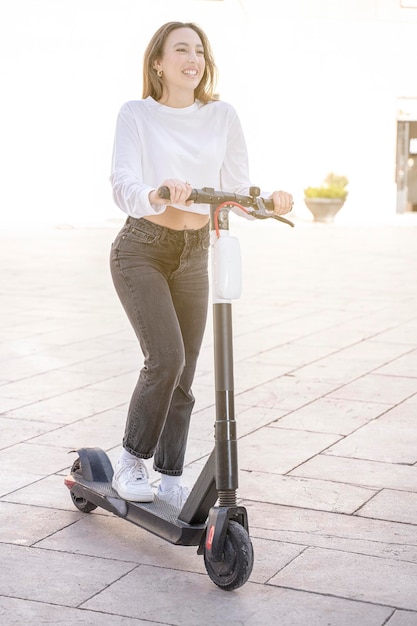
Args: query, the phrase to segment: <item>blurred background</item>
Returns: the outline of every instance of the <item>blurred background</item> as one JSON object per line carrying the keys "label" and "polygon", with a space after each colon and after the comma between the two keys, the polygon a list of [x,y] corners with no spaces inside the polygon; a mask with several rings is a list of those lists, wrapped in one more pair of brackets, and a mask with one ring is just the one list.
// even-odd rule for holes
{"label": "blurred background", "polygon": [[303,218],[303,188],[318,185],[330,171],[349,177],[349,196],[338,219],[379,221],[417,210],[417,75],[415,69],[415,44],[417,40],[417,0],[290,0],[51,0],[1,0],[0,7],[0,135],[1,199],[0,224],[63,225],[91,224],[115,221],[122,217],[112,201],[109,179],[113,135],[118,111],[125,100],[142,98],[142,54],[152,34],[162,24],[170,20],[195,21],[209,34],[220,73],[219,96],[237,107],[247,137],[253,182],[264,189],[281,188],[293,191],[298,214]]}

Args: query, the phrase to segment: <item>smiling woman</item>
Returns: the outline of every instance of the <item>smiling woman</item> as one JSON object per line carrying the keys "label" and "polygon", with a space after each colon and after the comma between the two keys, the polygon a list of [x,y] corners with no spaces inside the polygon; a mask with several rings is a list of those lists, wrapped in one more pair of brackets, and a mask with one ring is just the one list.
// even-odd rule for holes
{"label": "smiling woman", "polygon": [[[188,106],[194,102],[195,97],[194,93],[204,73],[205,65],[204,49],[199,36],[194,30],[183,28],[172,32],[167,37],[163,54],[160,58],[155,61],[154,66],[158,77],[162,79],[163,87],[163,93],[160,102],[168,106],[179,107]],[[184,40],[178,41],[179,37]]]}
{"label": "smiling woman", "polygon": [[[143,98],[150,96],[163,104],[177,108],[190,105],[197,99],[205,104],[213,99],[213,91],[217,77],[217,71],[210,45],[206,35],[196,24],[172,22],[158,29],[146,50],[144,57],[143,82]],[[189,83],[179,82],[180,78],[189,80]]]}
{"label": "smiling woman", "polygon": [[[181,482],[187,438],[194,397],[191,389],[206,322],[208,291],[209,206],[188,201],[192,187],[210,187],[235,193],[248,194],[251,185],[245,139],[237,113],[231,105],[214,98],[216,68],[207,37],[199,27],[192,23],[170,22],[159,28],[149,43],[144,56],[143,100],[126,102],[118,114],[111,179],[115,202],[129,217],[113,243],[111,255],[111,271],[117,293],[139,340],[144,356],[144,365],[129,405],[122,453],[115,466],[113,486],[119,496],[128,500],[147,502],[154,498],[144,461],[153,457],[155,470],[162,475],[157,497],[180,508],[189,494]],[[272,193],[275,212],[281,214],[291,210],[292,196],[282,190]],[[169,189],[169,200],[161,198],[157,190],[163,186]]]}

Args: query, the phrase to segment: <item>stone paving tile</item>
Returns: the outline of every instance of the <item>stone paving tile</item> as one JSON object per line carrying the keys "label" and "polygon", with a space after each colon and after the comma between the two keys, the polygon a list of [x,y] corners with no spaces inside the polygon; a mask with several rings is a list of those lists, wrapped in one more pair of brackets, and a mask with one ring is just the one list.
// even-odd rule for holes
{"label": "stone paving tile", "polygon": [[251,407],[240,406],[237,402],[236,407],[237,433],[239,438],[243,437],[248,434],[257,431],[259,428],[267,426],[274,426],[282,416],[286,414],[286,410],[281,410],[255,406]]}
{"label": "stone paving tile", "polygon": [[0,517],[1,521],[0,538],[0,542],[18,545],[31,545],[47,536],[56,532],[67,526],[72,524],[78,520],[80,515],[74,507],[71,512],[36,506],[30,506],[23,504],[15,504],[8,502],[0,501]]}
{"label": "stone paving tile", "polygon": [[136,566],[131,563],[73,554],[42,550],[38,548],[5,544],[0,544],[1,561],[8,566],[0,568],[0,595],[61,605],[69,607],[77,607],[118,579],[124,576]]}
{"label": "stone paving tile", "polygon": [[370,401],[386,403],[394,405],[406,399],[417,392],[417,381],[415,378],[401,377],[398,376],[394,377],[383,376],[379,374],[368,374],[355,381],[340,388],[329,395],[329,397],[343,399]]}
{"label": "stone paving tile", "polygon": [[[378,334],[366,341],[362,341],[343,350],[341,354],[348,359],[355,359],[358,361],[371,361],[373,369],[380,364],[398,360],[398,358],[402,358],[410,353],[410,347],[407,345],[384,342],[380,335]],[[374,321],[371,317],[370,323],[375,333]],[[397,317],[398,313],[396,310],[395,314]]]}
{"label": "stone paving tile", "polygon": [[349,324],[342,324],[340,325],[333,325],[318,332],[307,334],[301,338],[293,342],[295,346],[305,346],[309,348],[316,346],[326,347],[328,351],[335,352],[345,349],[369,336],[367,331],[360,327],[353,327]]}
{"label": "stone paving tile", "polygon": [[236,337],[233,342],[234,360],[238,363],[244,360],[255,358],[259,353],[270,349],[272,345],[279,345],[298,338],[301,332],[293,331],[278,326],[272,329],[268,327],[268,332],[265,332],[265,328],[262,329],[262,332],[259,330]]}
{"label": "stone paving tile", "polygon": [[[71,500],[68,489],[64,485],[64,477],[61,475],[52,475],[39,479],[31,484],[25,483],[23,487],[15,490],[8,493],[0,499],[0,512],[2,502],[14,503],[36,507],[44,507],[59,510],[66,510],[74,513],[76,510]],[[76,456],[72,456],[71,459],[75,460]]]}
{"label": "stone paving tile", "polygon": [[71,448],[66,448],[47,446],[42,446],[29,443],[22,443],[0,450],[0,462],[8,469],[0,474],[0,496],[4,496],[25,486],[30,485],[53,473],[62,471],[70,467],[74,461],[69,455]]}
{"label": "stone paving tile", "polygon": [[[59,447],[31,444],[33,443],[21,443],[0,451],[0,463],[8,469],[8,474],[30,473],[32,472],[38,475],[45,476],[59,471],[66,467],[69,459],[68,454],[71,450],[71,447]],[[0,475],[0,484],[6,476]]]}
{"label": "stone paving tile", "polygon": [[399,610],[396,610],[391,618],[386,622],[386,626],[417,626],[417,613],[415,612]]}
{"label": "stone paving tile", "polygon": [[[112,307],[113,301],[113,297],[108,302],[101,293],[99,296],[102,307],[107,306],[107,315],[103,316],[101,311],[96,308],[94,303],[90,302],[84,307],[75,307],[75,311],[71,311],[71,306],[79,295],[81,287],[74,284],[71,288],[73,292],[69,300],[65,300],[60,293],[54,297],[60,299],[60,306],[66,307],[66,314],[57,327],[42,334],[42,340],[45,344],[63,348],[64,352],[71,346],[76,354],[81,343],[94,341],[99,342],[102,338],[105,346],[111,334],[117,333],[121,323],[117,308]],[[121,334],[121,340],[126,339],[125,334]],[[59,312],[54,311],[54,315],[59,315]],[[55,300],[51,306],[55,307]],[[117,350],[118,343],[114,344]],[[96,323],[99,318],[99,324]]]}
{"label": "stone paving tile", "polygon": [[293,375],[289,375],[278,378],[259,387],[237,395],[238,401],[252,406],[256,406],[281,409],[294,410],[327,394],[334,390],[334,386],[330,383],[324,383],[316,381],[305,381]]}
{"label": "stone paving tile", "polygon": [[[68,367],[33,376],[27,379],[12,382],[2,386],[0,390],[5,397],[18,399],[20,403],[19,406],[40,400],[49,398],[56,395],[56,390],[60,389],[62,393],[77,390],[89,384],[85,377],[85,373],[76,372],[71,372]],[[91,378],[95,380],[96,374],[92,373]]]}
{"label": "stone paving tile", "polygon": [[83,447],[98,447],[106,449],[118,443],[123,432],[126,418],[126,407],[101,412],[97,412],[93,416],[82,419],[69,425],[61,426],[47,433],[31,439],[32,444],[61,447],[68,447],[72,449],[77,449]]}
{"label": "stone paving tile", "polygon": [[244,499],[260,502],[268,502],[287,506],[302,507],[325,511],[351,514],[371,498],[376,492],[370,489],[346,484],[332,483],[328,481],[275,475],[263,472],[241,471],[239,486],[239,492]]}
{"label": "stone paving tile", "polygon": [[35,625],[46,624],[57,624],[64,626],[167,626],[159,622],[152,620],[144,620],[118,616],[113,614],[109,615],[102,612],[91,611],[85,609],[69,608],[62,606],[36,601],[36,602],[12,598],[0,597],[0,615],[5,626],[21,626],[24,624],[31,624]]}
{"label": "stone paving tile", "polygon": [[415,426],[415,406],[411,403],[402,403],[375,420],[368,423],[327,450],[326,454],[393,463],[413,464],[417,462],[417,432]]}
{"label": "stone paving tile", "polygon": [[[213,387],[209,385],[202,383],[200,378],[193,386],[193,393],[195,397],[195,412],[197,412],[207,408],[208,407],[214,407],[215,403],[215,395]],[[245,404],[242,400],[241,404]]]}
{"label": "stone paving tile", "polygon": [[[33,323],[32,317],[27,324],[27,328],[22,326],[22,314],[24,317],[24,312],[20,311],[19,319],[16,314],[19,309],[19,303],[14,307],[8,302],[11,312],[7,319],[4,318],[4,311],[0,312],[0,337],[2,348],[0,356],[0,362],[3,374],[7,369],[7,364],[9,360],[13,362],[21,358],[30,357],[41,350],[43,354],[55,349],[55,346],[49,345],[42,340],[41,345],[39,341],[39,336],[34,336]],[[38,332],[42,334],[43,326],[51,324],[50,319],[46,319],[38,318],[36,322]],[[16,324],[18,318],[20,323]]]}
{"label": "stone paving tile", "polygon": [[346,357],[343,349],[335,354],[321,359],[317,362],[296,370],[297,377],[304,380],[319,381],[331,383],[335,386],[341,386],[349,383],[366,374],[373,369],[373,363],[370,359],[366,360]]}
{"label": "stone paving tile", "polygon": [[413,349],[412,351],[378,368],[375,372],[382,375],[388,375],[410,377],[417,377],[417,350]]}
{"label": "stone paving tile", "polygon": [[405,400],[403,404],[404,406],[413,405],[417,404],[417,393],[415,394],[414,394]]}
{"label": "stone paving tile", "polygon": [[190,438],[190,439],[187,445],[185,460],[186,465],[193,463],[202,459],[208,456],[211,452],[214,446],[212,436],[206,440],[196,439]]}
{"label": "stone paving tile", "polygon": [[[147,566],[140,566],[137,570],[124,577],[123,581],[112,585],[83,604],[83,608],[154,620],[156,613],[161,622],[176,626],[194,626],[201,621],[203,615],[206,623],[220,626],[227,623],[236,626],[261,626],[277,624],[281,626],[303,626],[308,615],[308,626],[351,626],[351,624],[365,624],[369,626],[381,626],[388,617],[392,614],[392,610],[386,607],[366,605],[364,603],[282,589],[274,589],[249,582],[245,585],[244,592],[228,593],[215,588],[205,575],[193,573],[184,573],[179,577],[175,571]],[[158,594],[157,607],[155,600],[155,589],[163,589],[164,593]],[[190,589],[194,590],[190,599]]]}
{"label": "stone paving tile", "polygon": [[0,403],[2,415],[7,415],[8,412],[21,407],[25,406],[28,402],[19,398],[15,398],[9,397],[3,394],[3,390],[4,386],[0,387]]}
{"label": "stone paving tile", "polygon": [[293,366],[289,365],[275,365],[267,364],[248,358],[241,362],[237,362],[234,367],[234,379],[235,393],[237,394],[241,393],[268,382],[287,373],[293,369]]}
{"label": "stone paving tile", "polygon": [[[137,376],[141,365],[140,350],[130,348],[130,349],[116,352],[106,353],[92,359],[77,360],[65,366],[65,369],[71,372],[80,372],[85,374],[87,382],[92,372],[94,376],[93,382],[111,379],[115,377],[115,371],[119,375],[132,375],[133,371]],[[117,346],[119,341],[114,336],[113,340]]]}
{"label": "stone paving tile", "polygon": [[120,374],[118,368],[117,362],[115,362],[115,371],[113,375],[108,377],[102,378],[100,380],[91,382],[90,387],[93,391],[97,390],[98,391],[102,390],[106,391],[110,391],[116,394],[117,392],[125,401],[129,401],[133,390],[136,384],[139,374],[139,369],[132,370],[126,373]]}
{"label": "stone paving tile", "polygon": [[305,550],[305,546],[254,537],[251,537],[255,556],[253,571],[250,577],[250,582],[257,582],[261,584],[267,584],[272,576],[284,567]]}
{"label": "stone paving tile", "polygon": [[389,489],[384,489],[357,511],[357,515],[363,516],[375,519],[382,519],[417,525],[417,484],[414,488],[414,493],[401,492]]}
{"label": "stone paving tile", "polygon": [[42,474],[28,471],[15,470],[15,471],[0,474],[0,497],[13,492],[33,483],[36,483],[44,477]]}
{"label": "stone paving tile", "polygon": [[417,610],[417,598],[413,592],[417,584],[417,564],[391,559],[374,557],[318,548],[309,548],[270,580],[269,584],[299,589],[316,593],[346,598],[404,609]]}
{"label": "stone paving tile", "polygon": [[150,565],[161,568],[166,567],[180,571],[191,571],[204,573],[205,569],[202,556],[197,555],[197,548],[193,546],[175,546],[149,533],[142,529],[115,516],[96,514],[97,510],[88,515],[84,514],[81,519],[74,524],[63,527],[46,539],[39,541],[36,546],[47,550],[99,557],[111,560]]}
{"label": "stone paving tile", "polygon": [[[365,300],[363,308],[359,314],[355,306],[356,315],[351,315],[351,319],[345,322],[346,327],[353,329],[360,329],[363,333],[363,337],[375,342],[384,341],[380,336],[382,334],[398,327],[402,324],[407,324],[414,317],[408,305],[404,306],[400,296],[398,301],[395,299],[381,303],[371,303]],[[360,350],[362,342],[355,344]],[[404,344],[404,348],[407,349],[407,344]],[[409,305],[413,304],[411,299]],[[397,344],[401,345],[402,341]]]}
{"label": "stone paving tile", "polygon": [[0,417],[0,430],[1,434],[0,445],[0,450],[8,447],[37,437],[51,429],[51,425],[41,421],[33,421],[21,419],[16,419]]}
{"label": "stone paving tile", "polygon": [[316,345],[308,346],[296,341],[289,342],[285,342],[281,345],[274,347],[269,346],[268,349],[257,354],[257,356],[252,358],[255,368],[258,361],[263,364],[291,366],[294,369],[301,367],[327,356],[333,353],[333,348],[321,345]]}
{"label": "stone paving tile", "polygon": [[417,492],[417,467],[394,463],[362,460],[358,459],[319,454],[291,471],[288,475],[319,479],[359,485],[379,490],[386,488]]}
{"label": "stone paving tile", "polygon": [[12,357],[0,362],[0,376],[2,379],[2,385],[38,374],[41,374],[58,368],[62,366],[62,359],[49,355],[44,352],[35,351],[28,356],[20,356],[16,358]]}
{"label": "stone paving tile", "polygon": [[284,474],[313,456],[326,449],[340,439],[339,435],[300,431],[281,428],[271,428],[267,426],[258,430],[239,440],[239,449],[240,467],[242,471],[257,472],[267,472],[273,474]]}
{"label": "stone paving tile", "polygon": [[341,400],[325,397],[314,401],[303,407],[291,412],[278,420],[274,426],[299,430],[345,435],[349,434],[380,415],[390,408],[390,405],[382,405],[379,403],[367,402],[355,400]]}
{"label": "stone paving tile", "polygon": [[[263,407],[250,407],[237,403],[235,406],[235,416],[237,424],[237,433],[238,437],[242,437],[267,425],[274,425],[275,421],[281,418],[287,412],[275,409],[271,409]],[[190,426],[190,437],[196,439],[201,439],[214,442],[215,407],[211,406],[193,414]]]}
{"label": "stone paving tile", "polygon": [[290,543],[300,546],[309,546],[399,560],[417,564],[417,547],[415,526],[380,520],[369,519],[330,512],[268,504],[264,502],[252,502],[243,500],[248,512],[251,537],[261,537],[285,543]]}
{"label": "stone paving tile", "polygon": [[[380,335],[379,339],[385,342],[402,343],[400,344],[409,345],[415,347],[417,344],[417,331],[415,321],[413,318],[408,321],[394,328],[389,329]],[[411,308],[414,303],[410,303]]]}
{"label": "stone paving tile", "polygon": [[92,388],[91,386],[73,391],[56,395],[48,399],[34,402],[13,410],[5,410],[6,417],[38,421],[47,423],[66,424],[70,424],[83,418],[88,417],[105,410],[114,408],[127,403],[126,394],[114,391]]}
{"label": "stone paving tile", "polygon": [[[400,346],[393,344],[365,340],[360,343],[346,348],[326,357],[321,359],[317,362],[304,367],[297,370],[297,377],[309,380],[327,381],[342,385],[366,374],[378,367],[378,365],[405,353],[409,348],[405,346]],[[384,372],[378,369],[377,372],[383,374]]]}
{"label": "stone paving tile", "polygon": [[[132,349],[132,341],[128,341],[118,337],[116,342],[113,335],[93,340],[88,340],[65,346],[47,346],[44,340],[32,339],[32,351],[26,356],[12,354],[14,349],[16,353],[16,341],[11,342],[9,355],[7,345],[2,344],[2,358],[0,362],[0,376],[9,382],[61,368],[71,366],[88,368],[97,372],[107,367],[114,375],[114,364],[110,365],[117,359],[127,369],[134,367],[138,360],[138,349]],[[119,346],[124,343],[126,347],[119,356],[114,346]]]}

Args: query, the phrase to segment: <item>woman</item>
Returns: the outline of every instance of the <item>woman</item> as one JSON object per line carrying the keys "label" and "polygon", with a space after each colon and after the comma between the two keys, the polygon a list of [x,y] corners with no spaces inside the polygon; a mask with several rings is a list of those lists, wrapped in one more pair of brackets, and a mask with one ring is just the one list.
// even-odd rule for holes
{"label": "woman", "polygon": [[[177,507],[181,507],[189,492],[181,483],[190,418],[194,403],[191,387],[205,327],[208,295],[209,206],[187,202],[191,189],[206,186],[246,194],[250,186],[246,145],[239,120],[233,107],[214,98],[216,69],[207,35],[194,23],[169,22],[156,31],[145,52],[143,74],[143,100],[126,102],[120,110],[116,129],[111,180],[115,202],[129,217],[113,243],[111,257],[111,270],[115,287],[142,348],[145,362],[129,405],[122,453],[115,465],[113,487],[122,499],[149,503],[154,497],[144,460],[154,457],[154,469],[162,474],[157,497]],[[272,195],[275,213],[284,214],[292,209],[292,195],[277,190]],[[170,189],[170,201],[160,199],[157,191],[161,185]]]}

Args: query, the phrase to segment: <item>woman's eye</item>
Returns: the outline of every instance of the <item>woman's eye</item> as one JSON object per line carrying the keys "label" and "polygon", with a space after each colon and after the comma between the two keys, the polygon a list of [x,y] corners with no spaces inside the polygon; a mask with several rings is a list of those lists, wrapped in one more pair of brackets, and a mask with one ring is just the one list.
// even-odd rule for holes
{"label": "woman's eye", "polygon": [[[187,49],[183,48],[177,48],[177,52],[183,53],[187,53],[188,51]],[[196,50],[196,55],[203,56],[204,56],[204,50]]]}

